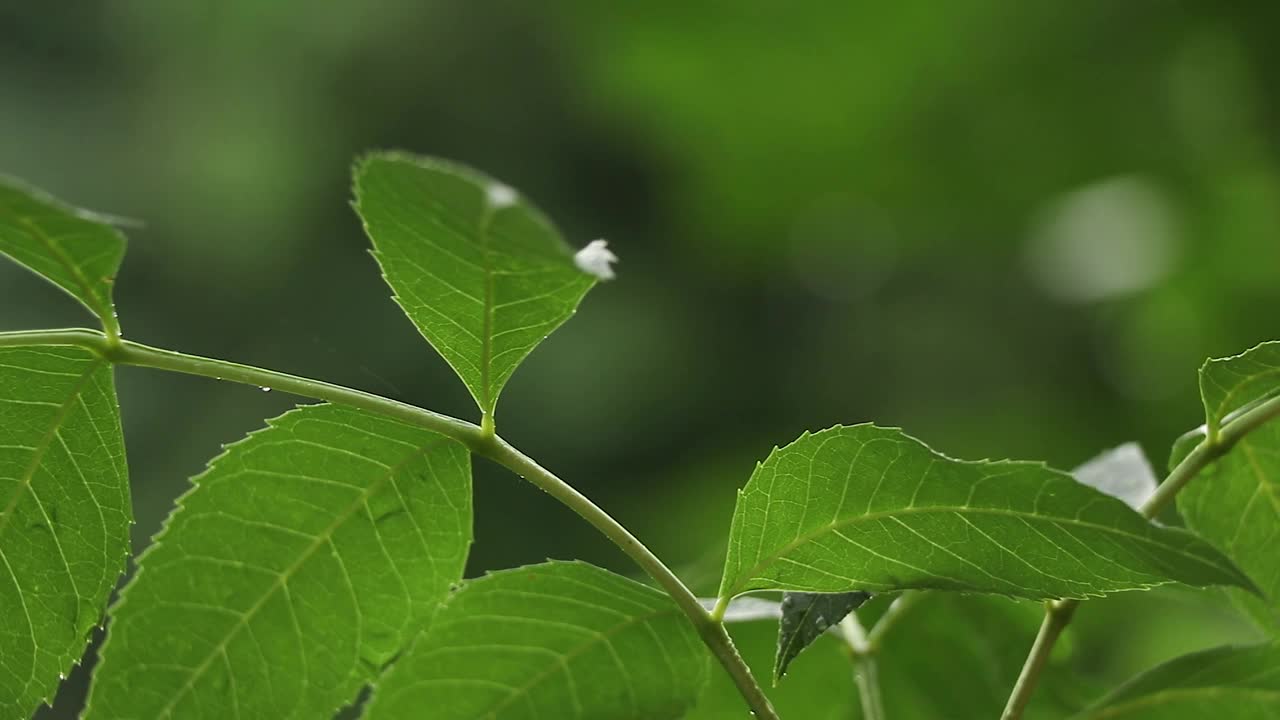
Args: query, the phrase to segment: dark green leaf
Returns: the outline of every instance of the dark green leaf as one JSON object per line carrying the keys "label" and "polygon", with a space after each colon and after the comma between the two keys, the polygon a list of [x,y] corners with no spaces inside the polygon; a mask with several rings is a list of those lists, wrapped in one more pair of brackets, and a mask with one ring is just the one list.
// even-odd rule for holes
{"label": "dark green leaf", "polygon": [[1037,462],[965,462],[945,457],[898,430],[862,425],[806,434],[759,465],[737,501],[721,598],[760,588],[812,592],[883,591],[928,588],[996,593],[1028,598],[1083,597],[1177,581],[1196,586],[1230,584],[1252,587],[1247,578],[1214,548],[1186,531],[1153,525],[1121,502]]}
{"label": "dark green leaf", "polygon": [[553,562],[498,572],[465,584],[432,621],[429,629],[379,683],[366,717],[372,720],[429,716],[433,720],[580,718],[586,720],[658,720],[681,717],[695,701],[707,678],[708,655],[686,618],[665,594],[584,563]]}
{"label": "dark green leaf", "polygon": [[870,596],[867,592],[854,592],[840,593],[817,593],[789,592],[784,594],[781,606],[777,653],[773,673],[775,682],[783,676],[792,660],[831,627],[838,623],[851,612],[862,605]]}
{"label": "dark green leaf", "polygon": [[0,176],[0,252],[53,283],[77,299],[99,318],[108,332],[117,333],[119,329],[112,298],[112,287],[125,251],[125,238],[103,218],[65,205],[44,193]]}
{"label": "dark green leaf", "polygon": [[87,351],[76,347],[34,346],[0,348],[0,624],[0,717],[28,717],[39,703],[50,698],[60,679],[82,655],[89,633],[100,621],[106,602],[126,562],[131,518],[126,462],[117,401],[110,365]]}
{"label": "dark green leaf", "polygon": [[1280,391],[1280,341],[1265,342],[1237,356],[1208,360],[1201,368],[1199,373],[1201,393],[1206,412],[1206,420],[1209,435],[1214,437],[1224,418],[1232,411],[1266,398]]}
{"label": "dark green leaf", "polygon": [[455,370],[485,413],[492,414],[501,390],[519,364],[544,338],[568,319],[596,280],[576,267],[572,251],[551,223],[535,208],[509,188],[477,172],[439,160],[396,154],[379,154],[364,159],[355,170],[356,206],[374,246],[374,254],[399,304],[429,342]]}
{"label": "dark green leaf", "polygon": [[1225,455],[1201,471],[1200,475],[1177,495],[1178,508],[1188,527],[1221,549],[1245,571],[1261,590],[1266,599],[1240,592],[1231,592],[1232,596],[1260,624],[1274,634],[1280,634],[1280,555],[1276,542],[1280,534],[1280,422],[1273,422],[1256,429],[1242,439]]}
{"label": "dark green leaf", "polygon": [[195,482],[140,563],[140,569],[115,608],[86,712],[89,718],[325,718],[347,703],[408,645],[462,573],[471,538],[470,456],[462,446],[441,436],[376,415],[339,406],[321,405],[299,408],[271,421],[268,427],[227,448]]}
{"label": "dark green leaf", "polygon": [[1100,720],[1111,718],[1130,720],[1200,720],[1207,717],[1216,720],[1269,720],[1280,716],[1280,644],[1272,643],[1250,647],[1223,647],[1187,655],[1164,664],[1135,678],[1078,716],[1078,720]]}

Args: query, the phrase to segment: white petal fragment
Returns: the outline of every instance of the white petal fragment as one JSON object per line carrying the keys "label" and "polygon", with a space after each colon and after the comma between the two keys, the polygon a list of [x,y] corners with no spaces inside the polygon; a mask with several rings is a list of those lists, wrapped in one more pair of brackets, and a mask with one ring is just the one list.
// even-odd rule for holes
{"label": "white petal fragment", "polygon": [[574,259],[578,268],[584,272],[592,275],[601,280],[610,280],[616,277],[610,263],[618,262],[618,258],[607,248],[607,241],[603,239],[596,239],[577,252]]}
{"label": "white petal fragment", "polygon": [[494,209],[500,209],[511,206],[516,204],[517,198],[516,192],[510,187],[500,184],[491,184],[486,189],[486,198],[490,207]]}
{"label": "white petal fragment", "polygon": [[1139,508],[1155,493],[1158,481],[1150,463],[1138,443],[1130,442],[1103,453],[1071,471],[1077,480],[1122,500],[1135,509]]}

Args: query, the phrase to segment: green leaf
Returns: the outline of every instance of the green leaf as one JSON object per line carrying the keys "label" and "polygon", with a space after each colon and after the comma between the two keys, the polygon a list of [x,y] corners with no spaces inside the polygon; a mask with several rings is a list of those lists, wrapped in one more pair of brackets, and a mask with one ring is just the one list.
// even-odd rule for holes
{"label": "green leaf", "polygon": [[355,169],[356,208],[374,245],[375,256],[396,299],[422,334],[456,371],[486,415],[492,415],[501,390],[522,360],[545,338],[568,319],[596,280],[576,267],[571,249],[543,214],[509,188],[473,170],[434,159],[397,154],[377,154],[363,159]]}
{"label": "green leaf", "polygon": [[[1226,454],[1201,471],[1199,476],[1177,495],[1178,508],[1188,527],[1219,548],[1245,571],[1261,590],[1264,598],[1235,591],[1230,594],[1260,625],[1274,634],[1280,635],[1280,564],[1277,560],[1276,538],[1280,536],[1280,422],[1271,422],[1246,435]],[[1177,451],[1184,454],[1188,451],[1184,442]]]}
{"label": "green leaf", "polygon": [[1265,720],[1280,716],[1280,644],[1274,643],[1245,647],[1221,647],[1184,656],[1159,666],[1135,678],[1078,716],[1078,720],[1100,720],[1114,718],[1129,720],[1200,720],[1207,717],[1216,720]]}
{"label": "green leaf", "polygon": [[658,720],[681,717],[699,695],[707,676],[708,656],[691,626],[670,598],[658,591],[584,563],[552,562],[497,572],[465,584],[431,622],[430,628],[378,685],[366,716],[370,719],[420,717],[428,707],[431,720],[578,718],[593,720]]}
{"label": "green leaf", "polygon": [[339,406],[317,405],[296,409],[268,422],[269,426],[230,446],[199,476],[140,563],[140,569],[116,606],[89,698],[88,718],[321,718],[346,704],[409,644],[462,573],[472,535],[469,454],[462,446],[439,435],[376,415]]}
{"label": "green leaf", "polygon": [[1280,340],[1260,344],[1236,356],[1208,360],[1199,370],[1199,379],[1209,437],[1215,437],[1225,417],[1233,411],[1269,397],[1280,391]]}
{"label": "green leaf", "polygon": [[0,717],[29,717],[39,703],[50,698],[60,679],[80,657],[126,562],[131,518],[125,452],[111,366],[83,348],[57,346],[0,347],[0,624]]}
{"label": "green leaf", "polygon": [[118,335],[119,329],[112,298],[113,283],[125,251],[125,237],[102,217],[66,205],[40,191],[23,185],[14,180],[0,177],[0,252],[61,288],[79,301],[100,319],[108,333]]}
{"label": "green leaf", "polygon": [[783,676],[792,660],[826,631],[837,624],[846,616],[871,598],[868,593],[855,591],[843,593],[815,593],[793,592],[785,593],[781,605],[777,654],[773,672],[775,683]]}
{"label": "green leaf", "polygon": [[737,501],[720,597],[729,597],[760,588],[811,592],[884,591],[924,588],[996,593],[1033,599],[1080,598],[1116,591],[1146,588],[1174,581],[1199,586],[1223,584],[1251,587],[1249,580],[1215,549],[1186,531],[1151,524],[1123,503],[1038,462],[966,462],[945,457],[898,430],[860,424],[809,434],[774,452],[756,469]]}

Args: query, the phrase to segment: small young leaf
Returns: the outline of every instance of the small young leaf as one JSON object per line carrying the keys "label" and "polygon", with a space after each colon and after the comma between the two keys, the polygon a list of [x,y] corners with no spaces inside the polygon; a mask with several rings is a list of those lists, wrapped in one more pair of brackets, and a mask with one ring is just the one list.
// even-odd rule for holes
{"label": "small young leaf", "polygon": [[268,427],[227,448],[195,482],[139,564],[141,569],[116,604],[85,714],[89,718],[330,718],[407,646],[462,573],[471,540],[470,456],[461,445],[442,436],[370,413],[328,404],[298,408],[270,421]]}
{"label": "small young leaf", "polygon": [[118,335],[119,329],[112,298],[112,287],[125,251],[125,240],[122,234],[100,217],[68,206],[42,192],[22,185],[13,180],[0,177],[0,252],[53,283],[78,300],[99,318],[107,331]]}
{"label": "small young leaf", "polygon": [[1153,525],[1121,502],[1037,462],[966,462],[945,457],[898,430],[860,424],[809,434],[774,452],[758,467],[737,500],[720,597],[731,597],[757,588],[816,592],[881,591],[927,588],[996,593],[1033,599],[1088,596],[1154,586],[1173,581],[1199,586],[1222,584],[1253,588],[1248,579],[1218,551],[1186,531]]}
{"label": "small young leaf", "polygon": [[56,690],[59,678],[79,659],[125,564],[131,519],[126,461],[111,366],[82,348],[56,346],[0,347],[0,623],[0,717],[27,717]]}
{"label": "small young leaf", "polygon": [[1126,720],[1199,720],[1206,718],[1217,720],[1257,720],[1280,717],[1280,643],[1243,647],[1221,647],[1180,657],[1140,675],[1118,689],[1078,716],[1077,720],[1121,719]]}
{"label": "small young leaf", "polygon": [[1236,356],[1207,360],[1199,372],[1200,389],[1205,409],[1209,436],[1214,438],[1224,418],[1232,411],[1280,392],[1280,341],[1264,342]]}
{"label": "small young leaf", "polygon": [[785,593],[781,605],[777,653],[773,673],[775,683],[783,676],[792,660],[826,631],[870,598],[869,593],[855,591],[842,593],[817,593],[791,592]]}
{"label": "small young leaf", "polygon": [[1201,471],[1199,476],[1177,495],[1178,508],[1188,527],[1221,549],[1240,566],[1261,589],[1264,598],[1237,592],[1231,594],[1261,626],[1280,636],[1280,564],[1277,560],[1276,538],[1280,536],[1280,422],[1272,422],[1255,430],[1243,438],[1225,455]]}
{"label": "small young leaf", "polygon": [[379,683],[365,718],[372,719],[422,717],[426,707],[432,720],[575,718],[587,720],[681,718],[700,693],[707,677],[708,656],[687,620],[667,595],[581,562],[554,562],[497,572],[465,584],[433,619],[429,628]]}
{"label": "small young leaf", "polygon": [[1130,442],[1102,453],[1073,470],[1072,475],[1079,481],[1121,500],[1136,510],[1155,493],[1158,483],[1153,468],[1138,444]]}
{"label": "small young leaf", "polygon": [[374,254],[396,299],[422,334],[456,371],[484,413],[492,415],[501,390],[522,360],[551,332],[565,322],[597,279],[575,266],[573,252],[550,222],[515,191],[473,170],[434,159],[397,154],[380,154],[367,157],[355,169],[356,208],[374,245]]}

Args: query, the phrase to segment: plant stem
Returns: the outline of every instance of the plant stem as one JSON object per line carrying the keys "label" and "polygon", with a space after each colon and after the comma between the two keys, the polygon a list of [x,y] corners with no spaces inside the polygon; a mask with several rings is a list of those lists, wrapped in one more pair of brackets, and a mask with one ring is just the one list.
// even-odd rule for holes
{"label": "plant stem", "polygon": [[880,690],[877,662],[873,654],[854,655],[854,669],[855,681],[858,688],[862,710],[863,720],[885,720],[886,716]]}
{"label": "plant stem", "polygon": [[853,612],[839,622],[839,629],[849,649],[853,665],[855,684],[857,685],[862,712],[863,720],[885,720],[886,715],[880,690],[875,652],[869,641],[869,636]]}
{"label": "plant stem", "polygon": [[894,600],[866,635],[866,647],[868,653],[876,653],[882,645],[884,637],[901,619],[927,592],[922,590],[904,591]]}
{"label": "plant stem", "polygon": [[511,470],[546,492],[577,513],[617,545],[656,581],[660,584],[692,622],[704,642],[728,672],[756,717],[777,720],[777,714],[736,649],[723,624],[704,609],[696,597],[670,569],[622,525],[582,494],[499,437],[494,437],[491,448],[483,448],[477,452]]}
{"label": "plant stem", "polygon": [[[1171,503],[1176,495],[1207,466],[1230,450],[1237,443],[1252,431],[1280,415],[1280,397],[1274,397],[1236,414],[1222,426],[1215,437],[1207,438],[1195,447],[1171,472],[1139,510],[1144,517],[1152,519]],[[1069,624],[1080,601],[1075,599],[1066,599],[1048,604],[1045,617],[1003,713],[1002,720],[1020,720],[1052,651],[1053,646],[1063,629]]]}
{"label": "plant stem", "polygon": [[86,348],[117,364],[152,368],[269,388],[302,396],[376,412],[453,438],[474,452],[515,472],[577,513],[616,545],[660,585],[692,623],[703,641],[734,681],[756,718],[778,720],[777,714],[736,649],[723,624],[709,614],[679,578],[635,536],[591,500],[485,427],[384,397],[320,381],[226,361],[184,354],[107,336],[98,331],[82,329],[0,332],[0,347],[30,345],[72,345]]}
{"label": "plant stem", "polygon": [[1034,688],[1045,666],[1049,661],[1053,647],[1061,633],[1070,621],[1079,601],[1069,600],[1062,603],[1046,603],[1046,612],[1039,631],[1022,669],[1002,716],[1002,720],[1014,720],[1021,717],[1032,696]]}

